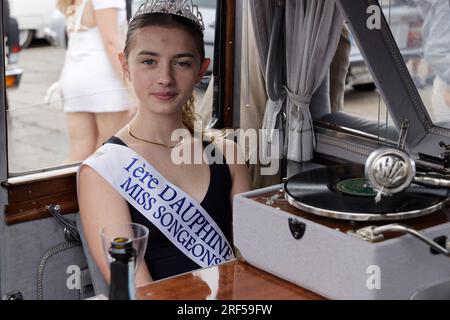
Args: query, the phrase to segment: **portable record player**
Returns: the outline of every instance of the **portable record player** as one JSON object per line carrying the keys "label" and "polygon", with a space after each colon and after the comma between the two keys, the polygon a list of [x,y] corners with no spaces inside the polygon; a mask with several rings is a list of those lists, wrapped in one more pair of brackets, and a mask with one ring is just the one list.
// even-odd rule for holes
{"label": "portable record player", "polygon": [[[234,243],[238,252],[248,263],[330,299],[408,299],[419,291],[441,283],[450,284],[450,208],[446,206],[450,184],[450,129],[448,117],[432,120],[422,99],[425,95],[419,93],[393,35],[388,19],[381,13],[378,27],[368,28],[367,12],[378,6],[383,14],[378,0],[362,1],[336,0],[336,5],[346,20],[348,28],[358,45],[379,93],[378,118],[375,123],[368,117],[354,117],[350,110],[322,115],[325,98],[329,93],[323,85],[315,92],[321,99],[312,99],[309,109],[313,118],[315,154],[326,159],[360,164],[335,167],[324,167],[303,172],[290,178],[285,184],[249,192],[235,197],[233,215]],[[388,134],[391,128],[400,131],[398,147],[394,147],[394,135]],[[382,99],[387,107],[386,121],[381,127]],[[368,112],[362,105],[357,104],[358,114]],[[322,64],[323,60],[311,59],[310,64]],[[279,129],[290,130],[290,121]],[[302,149],[303,140],[299,139],[298,143]],[[421,170],[416,170],[415,163],[419,164]],[[295,143],[289,141],[287,149]],[[295,133],[285,133],[289,138]],[[435,106],[429,100],[427,106]]]}
{"label": "portable record player", "polygon": [[301,173],[288,180],[285,184],[258,190],[236,196],[234,208],[234,243],[243,259],[253,265],[330,299],[407,299],[420,289],[434,283],[450,279],[450,258],[446,249],[447,239],[450,235],[450,210],[445,207],[448,197],[448,190],[413,184],[400,193],[384,197],[376,202],[376,193],[365,180],[364,165],[347,165],[336,167],[325,167]]}

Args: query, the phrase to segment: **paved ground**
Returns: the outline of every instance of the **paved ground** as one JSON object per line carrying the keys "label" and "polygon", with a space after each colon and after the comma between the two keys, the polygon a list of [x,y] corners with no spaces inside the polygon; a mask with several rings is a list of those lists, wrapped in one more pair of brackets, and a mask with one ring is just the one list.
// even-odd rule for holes
{"label": "paved ground", "polygon": [[[8,115],[9,153],[9,166],[10,172],[18,172],[59,165],[63,164],[69,149],[65,114],[62,110],[53,108],[44,103],[45,94],[50,85],[57,81],[64,60],[64,50],[51,47],[44,42],[34,42],[31,47],[22,51],[20,58],[20,65],[25,71],[19,88],[7,92],[9,100],[10,108]],[[384,111],[385,109],[377,91],[359,92],[350,89],[346,94],[346,111],[355,114],[374,119],[378,119],[378,107],[380,102]],[[384,113],[380,119],[385,119]],[[429,95],[428,91],[423,94]]]}
{"label": "paved ground", "polygon": [[64,113],[60,110],[55,110],[44,104],[44,99],[47,88],[58,79],[64,56],[64,49],[58,49],[50,47],[44,42],[39,42],[21,52],[20,61],[20,66],[25,70],[19,88],[7,91],[10,109],[8,113],[8,136],[9,158],[9,171],[14,172],[28,170],[57,165],[63,162],[68,150],[67,132]]}

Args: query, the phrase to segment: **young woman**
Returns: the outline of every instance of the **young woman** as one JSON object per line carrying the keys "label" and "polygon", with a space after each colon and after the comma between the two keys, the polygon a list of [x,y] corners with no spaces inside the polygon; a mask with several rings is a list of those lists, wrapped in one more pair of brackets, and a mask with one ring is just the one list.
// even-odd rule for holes
{"label": "young woman", "polygon": [[69,38],[65,61],[60,80],[65,102],[64,109],[67,114],[71,149],[68,162],[78,162],[84,160],[129,120],[128,113],[130,106],[128,92],[124,84],[124,76],[117,55],[122,51],[127,25],[125,0],[58,0],[58,8],[66,15],[68,38]]}
{"label": "young woman", "polygon": [[[212,146],[192,134],[194,127],[192,96],[195,85],[201,80],[211,60],[205,58],[201,17],[192,9],[178,5],[188,1],[156,1],[152,0],[142,7],[130,23],[125,50],[120,56],[123,71],[132,84],[139,103],[137,113],[133,120],[88,160],[82,166],[79,173],[79,201],[81,218],[90,250],[105,279],[109,280],[109,270],[103,252],[99,231],[105,225],[127,222],[136,222],[147,226],[150,230],[147,250],[145,254],[145,266],[139,270],[136,279],[137,285],[229,260],[233,257],[231,237],[232,232],[231,221],[232,199],[235,194],[249,190],[250,186],[247,166],[236,161],[237,147],[232,141],[215,141],[213,152],[218,163],[208,164],[204,159],[198,163],[177,163],[174,159],[174,149],[193,150],[199,143],[203,151]],[[180,128],[190,133],[188,138],[173,142],[171,138],[172,133]]]}

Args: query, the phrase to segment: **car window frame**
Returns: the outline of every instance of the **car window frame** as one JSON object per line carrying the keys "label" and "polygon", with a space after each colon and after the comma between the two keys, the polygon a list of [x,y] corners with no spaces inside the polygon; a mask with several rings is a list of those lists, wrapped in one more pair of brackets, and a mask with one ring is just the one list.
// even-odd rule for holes
{"label": "car window frame", "polygon": [[[9,174],[8,169],[8,134],[6,106],[0,116],[0,175],[0,204],[2,217],[6,225],[10,225],[44,219],[50,217],[49,204],[60,204],[62,214],[70,214],[78,211],[76,176],[80,163],[44,168],[21,173]],[[216,60],[221,70],[213,70],[214,77],[221,80],[214,84],[214,93],[218,97],[213,100],[213,110],[219,110],[219,123],[225,124],[232,120],[233,108],[232,84],[234,75],[233,68],[229,69],[224,67],[233,63],[234,53],[234,21],[229,17],[234,17],[235,0],[217,0],[221,10],[217,10],[217,17],[220,21],[221,28],[219,29],[220,39],[216,35],[215,43],[227,41],[215,50],[221,58]],[[1,96],[4,106],[6,99],[6,92],[4,78],[1,79],[3,87]],[[0,33],[4,36],[4,31],[0,28]],[[4,57],[4,46],[1,51]],[[227,104],[227,108],[223,108],[223,104]],[[225,60],[227,54],[229,60]],[[3,58],[2,67],[4,62]]]}
{"label": "car window frame", "polygon": [[[4,73],[0,80],[0,85],[2,89],[0,93],[1,104],[0,117],[0,126],[0,181],[6,181],[8,174],[8,166],[7,143],[7,132],[6,121],[7,117],[6,112],[6,91],[5,76]],[[2,71],[5,72],[5,40],[4,42],[5,33],[3,19],[4,19],[3,14],[0,17],[1,21],[0,26],[0,54],[2,58],[0,62],[0,70],[4,70]],[[6,202],[7,197],[7,193],[5,189],[0,188],[0,206]],[[4,5],[2,0],[0,6],[2,13],[4,12],[3,9]]]}
{"label": "car window frame", "polygon": [[[230,31],[230,20],[227,15],[234,14],[235,0],[211,0],[216,2],[216,26],[214,44],[214,66],[211,81],[214,81],[214,91],[212,104],[212,108],[213,122],[215,128],[231,127],[233,118],[233,100],[230,95],[230,81],[233,82],[233,73],[225,69],[230,62],[234,63],[233,59],[229,59],[229,61],[225,61],[227,54],[230,58],[230,52],[234,53],[234,38],[227,35]],[[5,107],[3,118],[1,119],[4,132],[0,137],[5,146],[1,146],[2,158],[1,167],[3,171],[1,181],[6,181],[28,176],[32,177],[39,176],[42,172],[47,178],[53,171],[56,178],[60,172],[66,172],[66,169],[72,167],[78,167],[82,162],[65,165],[58,165],[41,168],[37,168],[29,171],[19,172],[9,172],[8,166],[7,125],[7,116]],[[1,100],[5,101],[6,97]],[[222,107],[227,104],[227,107]],[[220,45],[216,44],[223,43]]]}

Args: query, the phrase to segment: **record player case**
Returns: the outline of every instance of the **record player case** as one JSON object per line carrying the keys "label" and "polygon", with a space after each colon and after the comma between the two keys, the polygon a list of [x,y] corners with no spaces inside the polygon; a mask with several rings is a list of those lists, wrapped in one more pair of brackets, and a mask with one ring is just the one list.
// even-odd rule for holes
{"label": "record player case", "polygon": [[[234,241],[237,251],[246,262],[327,298],[334,299],[407,299],[420,289],[432,284],[450,279],[450,258],[440,254],[432,253],[430,247],[410,235],[393,234],[376,241],[367,241],[355,235],[354,231],[369,225],[382,225],[390,222],[364,222],[344,221],[318,216],[303,212],[284,201],[267,202],[274,194],[282,195],[283,185],[277,185],[271,187],[257,190],[236,196],[234,204]],[[424,217],[405,220],[400,222],[421,232],[431,239],[450,236],[450,209],[446,208]]]}

